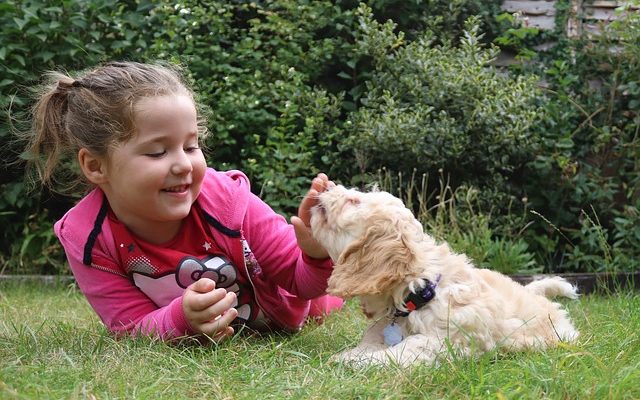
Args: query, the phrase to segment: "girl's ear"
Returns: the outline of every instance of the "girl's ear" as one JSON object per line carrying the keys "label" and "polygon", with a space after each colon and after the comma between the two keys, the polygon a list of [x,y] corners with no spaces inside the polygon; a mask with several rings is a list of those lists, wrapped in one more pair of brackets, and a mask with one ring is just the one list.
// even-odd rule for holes
{"label": "girl's ear", "polygon": [[106,170],[106,166],[102,158],[97,157],[86,148],[81,148],[78,153],[78,160],[80,168],[87,179],[93,184],[98,185],[107,182]]}

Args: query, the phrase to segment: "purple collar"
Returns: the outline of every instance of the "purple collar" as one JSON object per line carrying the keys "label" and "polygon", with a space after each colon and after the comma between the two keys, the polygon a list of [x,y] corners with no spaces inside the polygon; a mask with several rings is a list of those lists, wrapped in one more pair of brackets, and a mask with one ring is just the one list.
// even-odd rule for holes
{"label": "purple collar", "polygon": [[420,309],[435,297],[436,292],[435,290],[441,278],[441,274],[438,274],[434,283],[427,279],[424,279],[425,283],[424,287],[420,289],[417,293],[410,291],[409,295],[404,300],[404,304],[407,310],[408,311],[404,311],[396,309],[394,313],[394,317],[406,317],[413,311]]}

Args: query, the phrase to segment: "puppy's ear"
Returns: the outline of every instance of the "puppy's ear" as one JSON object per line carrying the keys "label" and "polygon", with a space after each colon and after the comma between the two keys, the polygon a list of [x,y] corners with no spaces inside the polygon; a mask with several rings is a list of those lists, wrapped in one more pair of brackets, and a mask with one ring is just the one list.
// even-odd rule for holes
{"label": "puppy's ear", "polygon": [[340,257],[328,282],[328,292],[335,295],[346,298],[362,295],[382,293],[399,284],[419,274],[415,265],[415,242],[411,236],[411,227],[407,226],[407,222],[399,220],[394,222],[386,218],[369,227],[364,236],[349,246]]}

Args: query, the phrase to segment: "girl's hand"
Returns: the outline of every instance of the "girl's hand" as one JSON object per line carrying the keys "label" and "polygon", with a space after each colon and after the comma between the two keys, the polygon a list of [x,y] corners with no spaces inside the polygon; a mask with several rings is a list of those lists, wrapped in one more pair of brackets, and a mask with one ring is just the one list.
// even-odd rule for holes
{"label": "girl's hand", "polygon": [[199,333],[205,334],[216,341],[219,341],[234,334],[234,330],[230,325],[232,321],[236,318],[238,314],[236,309],[231,307],[236,299],[236,295],[232,292],[228,292],[224,289],[215,289],[215,281],[207,278],[202,278],[189,286],[185,291],[183,295],[183,309],[185,317],[192,329]]}
{"label": "girl's hand", "polygon": [[320,173],[313,179],[310,190],[306,194],[301,203],[298,210],[298,216],[291,217],[291,222],[294,227],[294,229],[298,245],[305,254],[312,258],[323,259],[328,257],[328,253],[313,237],[310,228],[311,208],[318,203],[318,194],[336,185],[324,173]]}

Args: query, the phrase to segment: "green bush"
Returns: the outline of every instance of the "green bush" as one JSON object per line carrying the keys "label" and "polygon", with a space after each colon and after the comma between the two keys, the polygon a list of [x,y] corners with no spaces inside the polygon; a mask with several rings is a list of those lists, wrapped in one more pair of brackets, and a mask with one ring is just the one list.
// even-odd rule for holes
{"label": "green bush", "polygon": [[[549,267],[558,271],[596,271],[638,268],[637,263],[630,261],[640,256],[637,227],[640,192],[640,141],[639,137],[640,73],[640,14],[631,12],[608,24],[600,26],[601,34],[593,37],[585,36],[570,40],[563,37],[550,49],[539,54],[529,68],[543,79],[547,85],[546,94],[539,99],[545,110],[544,117],[534,130],[534,134],[541,138],[541,144],[527,170],[530,177],[524,186],[533,208],[547,219],[538,222],[532,231],[532,243],[538,243],[532,248],[539,254],[553,254]],[[556,236],[553,240],[538,240],[545,234]]]}
{"label": "green bush", "polygon": [[[0,120],[0,157],[6,161],[19,160],[21,146],[13,141],[13,130],[26,130],[32,89],[48,69],[81,70],[108,59],[166,60],[182,64],[210,116],[207,158],[213,168],[241,168],[252,178],[253,190],[284,215],[293,213],[312,176],[319,170],[346,184],[362,185],[375,180],[378,169],[384,166],[408,176],[424,176],[432,188],[445,176],[452,192],[475,192],[473,209],[467,201],[454,201],[460,229],[448,238],[480,263],[504,270],[574,271],[636,268],[640,254],[638,133],[640,95],[637,12],[612,24],[598,41],[566,39],[560,31],[545,33],[513,25],[514,19],[499,15],[501,1],[457,0],[372,0],[361,6],[355,1],[312,1],[274,0],[259,2],[187,1],[83,2],[53,2],[46,0],[8,0],[0,3],[0,107],[5,111]],[[3,272],[55,273],[63,270],[63,255],[51,232],[51,225],[75,199],[27,190],[23,163],[0,165],[0,257]],[[509,76],[489,66],[497,50],[488,43],[495,41],[529,61],[514,68]],[[436,197],[427,193],[409,199],[428,214],[435,213]],[[569,1],[559,0],[557,26],[565,26]],[[549,51],[537,51],[533,46],[551,38],[556,44]],[[396,183],[402,193],[409,193],[410,180]],[[542,92],[537,89],[534,80],[542,80],[548,88]],[[531,214],[514,213],[513,209],[527,209]],[[621,51],[610,52],[612,43]]]}
{"label": "green bush", "polygon": [[63,255],[52,232],[53,220],[61,215],[64,206],[69,206],[70,200],[52,204],[52,197],[49,193],[30,192],[24,179],[24,164],[17,162],[21,145],[14,140],[14,132],[28,129],[29,108],[32,103],[32,89],[39,84],[42,73],[48,70],[62,68],[71,71],[88,67],[108,58],[139,58],[147,44],[143,35],[148,30],[144,25],[144,14],[152,7],[150,2],[114,4],[110,1],[99,0],[88,2],[59,2],[8,0],[0,3],[0,72],[0,108],[4,111],[0,120],[0,157],[5,163],[0,164],[0,223],[4,227],[0,236],[0,260],[3,264],[1,272],[20,272],[55,273],[63,269]]}
{"label": "green bush", "polygon": [[[281,1],[251,2],[145,1],[115,3],[103,0],[83,2],[53,2],[46,0],[9,0],[0,4],[0,71],[0,108],[12,111],[3,114],[0,124],[1,156],[3,160],[15,161],[22,147],[12,141],[13,131],[28,129],[28,108],[32,104],[31,89],[37,85],[43,72],[52,69],[81,70],[110,59],[149,60],[168,60],[183,64],[203,103],[211,112],[209,128],[212,132],[208,155],[211,165],[220,169],[239,168],[250,174],[255,192],[262,195],[278,212],[293,213],[313,173],[333,168],[345,112],[356,108],[362,92],[361,82],[368,68],[353,52],[356,1]],[[59,198],[48,193],[30,192],[24,183],[24,164],[12,163],[0,166],[0,221],[5,227],[0,238],[1,257],[4,272],[54,272],[60,268],[63,257],[59,248],[51,253],[48,249],[52,223],[72,204],[73,198]],[[397,18],[403,31],[419,32],[426,26],[442,25],[443,36],[455,37],[465,17],[478,10],[480,2],[407,1],[371,1],[373,8],[380,19]],[[33,235],[48,239],[35,240]]]}
{"label": "green bush", "polygon": [[470,19],[458,46],[447,44],[433,45],[433,33],[428,33],[412,42],[407,42],[401,33],[395,34],[395,26],[391,21],[381,24],[372,19],[370,11],[363,7],[357,44],[358,51],[371,57],[375,66],[367,85],[368,91],[362,101],[363,106],[349,116],[346,127],[349,134],[340,144],[355,153],[358,170],[353,173],[369,174],[384,166],[405,172],[415,170],[420,174],[427,173],[435,177],[439,168],[447,172],[454,187],[464,184],[478,187],[484,194],[497,193],[501,195],[518,194],[518,173],[531,158],[538,143],[530,128],[536,121],[539,111],[535,104],[537,92],[534,79],[530,77],[511,77],[503,75],[489,65],[496,54],[495,48],[483,48],[477,19]]}

